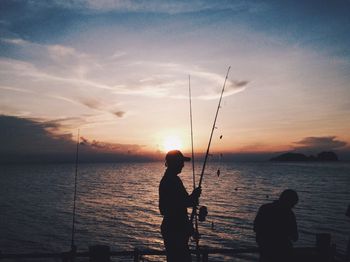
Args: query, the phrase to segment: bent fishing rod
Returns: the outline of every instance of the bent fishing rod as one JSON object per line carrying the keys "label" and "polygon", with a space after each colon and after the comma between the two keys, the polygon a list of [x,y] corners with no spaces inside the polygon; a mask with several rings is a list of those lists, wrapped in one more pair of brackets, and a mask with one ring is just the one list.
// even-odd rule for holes
{"label": "bent fishing rod", "polygon": [[[189,98],[190,116],[190,122],[191,136],[191,140],[192,158],[192,166],[193,184],[193,191],[196,187],[195,176],[194,154],[193,135],[193,131],[192,112],[192,102],[190,76],[189,74]],[[197,236],[198,234],[198,220],[197,216],[194,217],[195,221],[195,232]],[[194,239],[196,243],[196,249],[198,252],[199,246],[199,239],[200,238],[196,237]],[[197,256],[197,261],[199,260],[199,256],[198,258]],[[198,254],[196,255],[198,256]]]}
{"label": "bent fishing rod", "polygon": [[[220,97],[215,116],[208,144],[204,160],[203,165],[201,172],[199,183],[198,187],[201,187],[202,181],[203,181],[204,173],[210,150],[211,143],[214,131],[216,127],[216,123],[219,111],[221,107],[221,103],[226,84],[227,80],[230,70],[231,66],[229,66],[227,72],[222,89]],[[193,225],[193,220],[196,216],[197,218],[197,207],[198,206],[194,205],[192,211],[190,220]],[[198,226],[196,232],[198,240],[195,241],[199,241],[199,239]]]}

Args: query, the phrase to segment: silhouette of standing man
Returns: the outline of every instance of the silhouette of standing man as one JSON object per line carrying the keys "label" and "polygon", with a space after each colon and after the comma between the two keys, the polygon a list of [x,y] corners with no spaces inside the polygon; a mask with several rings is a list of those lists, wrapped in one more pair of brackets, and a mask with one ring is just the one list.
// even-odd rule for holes
{"label": "silhouette of standing man", "polygon": [[254,221],[254,230],[256,233],[256,241],[259,247],[260,253],[260,262],[285,262],[292,261],[293,249],[292,241],[298,241],[298,235],[296,219],[292,209],[298,203],[298,195],[294,190],[288,189],[281,193],[279,200],[261,206]]}
{"label": "silhouette of standing man", "polygon": [[201,193],[201,188],[196,188],[191,195],[188,194],[181,180],[178,176],[181,172],[185,161],[190,161],[190,158],[186,157],[178,150],[173,150],[168,152],[165,159],[167,168],[161,181],[159,187],[159,207],[163,220],[161,226],[161,231],[164,242],[168,262],[187,262],[191,261],[191,256],[188,244],[189,239],[193,232],[193,228],[187,213],[187,207],[191,207],[198,203],[198,199]]}

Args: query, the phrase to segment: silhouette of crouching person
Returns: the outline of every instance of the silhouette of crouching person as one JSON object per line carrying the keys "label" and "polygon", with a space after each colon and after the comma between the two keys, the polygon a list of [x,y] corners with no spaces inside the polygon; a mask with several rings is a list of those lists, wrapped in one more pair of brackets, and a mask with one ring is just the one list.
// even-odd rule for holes
{"label": "silhouette of crouching person", "polygon": [[286,262],[293,261],[293,246],[292,241],[294,242],[298,240],[298,233],[296,219],[292,209],[298,202],[298,195],[294,190],[288,189],[281,193],[279,200],[261,206],[254,221],[254,230],[256,233],[256,241],[259,247],[260,255],[260,262]]}
{"label": "silhouette of crouching person", "polygon": [[163,220],[161,226],[161,232],[164,242],[168,262],[186,262],[191,261],[191,256],[188,244],[190,236],[194,233],[192,224],[189,220],[187,212],[187,207],[191,207],[198,204],[198,199],[201,193],[201,188],[196,188],[191,195],[188,194],[181,180],[178,176],[181,172],[185,161],[190,161],[190,158],[186,157],[178,150],[172,150],[167,153],[165,166],[167,167],[159,186],[159,207]]}

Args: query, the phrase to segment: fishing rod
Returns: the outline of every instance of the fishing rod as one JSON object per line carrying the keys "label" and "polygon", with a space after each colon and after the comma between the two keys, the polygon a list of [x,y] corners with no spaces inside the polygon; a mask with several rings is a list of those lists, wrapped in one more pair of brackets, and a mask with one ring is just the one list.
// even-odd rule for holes
{"label": "fishing rod", "polygon": [[79,151],[79,143],[80,135],[80,131],[78,128],[78,133],[76,150],[75,169],[74,193],[73,210],[72,228],[71,239],[71,251],[74,252],[76,251],[76,247],[74,242],[75,230],[75,222],[76,204],[77,186],[77,179],[78,169]]}
{"label": "fishing rod", "polygon": [[[221,103],[226,84],[227,80],[230,70],[231,66],[229,66],[227,72],[222,89],[220,97],[215,116],[213,125],[212,127],[210,136],[207,149],[205,156],[201,173],[198,187],[201,187],[202,181],[203,181],[204,173],[209,154],[211,143],[214,131],[214,130],[216,127],[216,123],[218,115],[219,110],[221,107]],[[193,206],[193,207],[190,220],[192,224],[193,222],[194,217],[197,217],[197,206]],[[202,212],[205,216],[207,213],[207,211],[205,207]],[[199,234],[197,236],[199,239]],[[201,210],[200,209],[200,213],[201,215]]]}
{"label": "fishing rod", "polygon": [[227,72],[222,89],[221,94],[216,112],[214,121],[208,145],[204,161],[202,169],[198,187],[201,187],[202,181],[203,181],[204,173],[207,161],[209,154],[210,147],[214,131],[215,128],[219,110],[221,107],[221,103],[227,80],[231,66],[229,66]]}
{"label": "fishing rod", "polygon": [[193,132],[192,115],[192,108],[191,89],[190,78],[190,74],[189,77],[189,98],[190,114],[190,118],[191,136],[191,140],[192,158],[192,165],[193,183],[193,188],[194,190],[196,186],[195,179],[195,172],[194,157],[194,153],[193,136]]}
{"label": "fishing rod", "polygon": [[[191,89],[190,74],[189,77],[189,100],[190,114],[190,118],[191,136],[191,140],[192,158],[192,166],[193,184],[193,190],[196,188],[195,175],[194,153],[193,136],[193,132],[192,113],[192,102]],[[196,215],[195,217],[195,232],[196,236],[198,236],[198,219]],[[199,248],[199,238],[197,237],[194,237],[194,239],[196,243],[196,249],[198,252]],[[197,260],[199,260],[199,254],[197,254]]]}

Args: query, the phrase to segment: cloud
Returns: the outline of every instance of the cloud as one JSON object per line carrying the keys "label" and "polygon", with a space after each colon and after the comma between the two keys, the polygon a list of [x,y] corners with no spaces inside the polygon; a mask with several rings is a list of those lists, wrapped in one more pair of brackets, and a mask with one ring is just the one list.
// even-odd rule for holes
{"label": "cloud", "polygon": [[125,115],[125,112],[123,111],[118,111],[116,112],[113,113],[118,117],[121,118]]}
{"label": "cloud", "polygon": [[225,91],[226,89],[226,96],[234,94],[245,90],[245,89],[249,83],[249,81],[245,80],[241,81],[235,80],[230,80],[232,81],[228,81],[227,85]]}
{"label": "cloud", "polygon": [[[26,83],[30,87],[30,83],[36,86],[41,83],[49,83],[45,86],[60,85],[64,84],[67,87],[77,87],[84,88],[84,90],[93,89],[97,90],[101,89],[111,94],[157,96],[166,94],[162,86],[156,86],[138,83],[136,79],[134,82],[123,82],[123,75],[115,76],[115,71],[111,69],[118,67],[122,68],[127,65],[118,63],[103,58],[102,59],[82,53],[71,47],[60,45],[47,45],[35,43],[19,39],[0,39],[8,44],[17,45],[20,43],[22,55],[21,60],[13,58],[0,58],[0,73],[9,76],[13,79],[21,80]],[[90,107],[90,102],[87,102],[86,106]],[[27,62],[26,56],[29,57]]]}
{"label": "cloud", "polygon": [[322,137],[306,137],[299,141],[293,143],[295,144],[294,149],[296,150],[317,153],[323,151],[329,151],[333,150],[340,149],[346,146],[348,144],[344,141],[338,140],[337,141],[336,136],[326,136]]}
{"label": "cloud", "polygon": [[75,99],[68,98],[64,96],[58,95],[46,95],[51,98],[52,98],[66,102],[76,105],[81,105],[81,102],[77,101],[73,100]]}
{"label": "cloud", "polygon": [[[0,162],[18,162],[27,161],[43,162],[47,161],[54,162],[73,162],[75,158],[76,143],[75,138],[71,133],[60,134],[56,131],[62,129],[62,125],[69,125],[69,123],[79,120],[75,118],[64,118],[52,120],[40,121],[37,119],[0,115]],[[112,161],[120,159],[126,160],[145,158],[143,150],[144,146],[135,144],[110,143],[94,140],[90,141],[88,138],[81,137],[82,145],[80,150],[82,155],[82,161]]]}
{"label": "cloud", "polygon": [[0,25],[4,25],[5,26],[9,25],[9,22],[5,20],[0,20]]}
{"label": "cloud", "polygon": [[252,3],[244,1],[221,1],[218,3],[214,1],[207,1],[203,0],[197,1],[175,0],[170,1],[168,0],[142,0],[138,1],[126,0],[105,0],[101,1],[97,0],[72,0],[68,1],[54,0],[52,1],[33,1],[29,3],[38,8],[50,8],[54,7],[58,8],[71,9],[83,12],[93,12],[97,13],[110,12],[131,12],[154,13],[177,14],[193,12],[226,10],[256,12],[264,9],[262,4]]}
{"label": "cloud", "polygon": [[1,115],[0,118],[0,145],[1,143],[0,153],[28,154],[56,152],[56,153],[63,152],[67,152],[74,149],[74,144],[67,138],[72,136],[68,134],[61,135],[55,134],[56,135],[51,134],[49,130],[56,130],[59,128],[60,124],[56,122],[41,122],[32,119]]}
{"label": "cloud", "polygon": [[128,154],[132,153],[136,153],[140,151],[144,146],[139,145],[135,144],[128,144],[110,143],[94,140],[91,141],[84,137],[81,137],[82,143],[82,145],[90,147],[99,151],[107,152],[122,153],[128,153]]}
{"label": "cloud", "polygon": [[0,89],[8,91],[10,91],[24,93],[33,93],[29,90],[25,90],[27,89],[13,87],[7,86],[0,86]]}
{"label": "cloud", "polygon": [[5,42],[5,43],[17,45],[23,45],[31,43],[27,41],[19,38],[2,38],[1,41]]}
{"label": "cloud", "polygon": [[[164,97],[178,99],[188,99],[187,91],[188,85],[188,75],[191,75],[192,97],[194,99],[198,99],[209,100],[218,98],[221,92],[221,88],[224,80],[224,75],[218,74],[196,66],[186,64],[157,62],[153,61],[136,61],[131,64],[135,71],[140,72],[139,80],[125,83],[125,87],[113,92],[117,94],[124,94],[160,98]],[[226,91],[224,96],[229,96],[235,94],[244,90],[249,82],[250,81],[243,81],[229,80],[228,78],[226,85]],[[179,93],[179,89],[184,91],[180,92]]]}
{"label": "cloud", "polygon": [[101,102],[95,99],[90,98],[88,99],[81,99],[81,103],[86,106],[92,109],[100,109],[102,105]]}
{"label": "cloud", "polygon": [[[9,44],[18,46],[22,53],[30,56],[30,62],[26,60],[26,55],[21,56],[21,60],[10,58],[0,58],[0,77],[7,80],[5,85],[0,86],[0,89],[8,91],[32,93],[42,97],[47,97],[68,102],[75,105],[83,105],[91,109],[97,110],[115,115],[114,113],[120,110],[110,105],[115,105],[114,94],[118,92],[128,94],[129,89],[113,84],[105,84],[111,81],[109,75],[104,73],[105,68],[99,64],[105,61],[99,61],[96,57],[88,55],[73,48],[68,46],[58,45],[48,45],[40,44],[16,38],[11,39],[2,37],[1,41]],[[90,96],[81,97],[82,90]],[[96,93],[100,94],[98,99],[94,98]],[[104,65],[108,68],[109,64]],[[23,86],[27,87],[24,90]]]}
{"label": "cloud", "polygon": [[2,70],[6,70],[7,73],[22,77],[29,77],[31,81],[52,81],[68,83],[74,86],[88,86],[100,89],[115,89],[115,88],[88,78],[87,76],[101,67],[96,58],[85,53],[79,51],[71,47],[62,45],[45,45],[16,38],[12,39],[6,38],[1,38],[1,41],[10,44],[18,46],[17,52],[21,54],[21,60],[12,58],[1,58],[0,62]]}
{"label": "cloud", "polygon": [[[3,106],[12,106],[11,110],[2,108],[1,114],[19,115],[29,111],[29,116],[51,117],[58,117],[70,115],[74,112],[92,114],[99,114],[104,116],[104,120],[113,121],[112,116],[122,122],[129,110],[123,101],[129,101],[134,98],[125,99],[125,96],[132,96],[152,98],[188,99],[187,93],[188,79],[187,75],[191,74],[193,81],[192,89],[193,99],[216,99],[220,90],[224,77],[207,69],[191,65],[178,63],[160,62],[156,60],[136,60],[129,57],[125,60],[109,59],[100,55],[90,55],[69,46],[54,44],[42,44],[16,38],[11,39],[5,38],[6,44],[14,46],[23,55],[12,58],[0,58],[0,77],[3,83],[2,90],[7,90],[2,99],[10,97],[9,92],[24,92],[31,93],[31,96],[17,96],[18,104]],[[226,96],[233,94],[244,88],[246,83],[242,81],[229,81]],[[35,101],[43,107],[49,108],[46,113],[32,106],[28,101]],[[90,126],[99,122],[98,118],[89,118],[88,122]],[[63,125],[58,127],[67,130],[72,130]],[[58,133],[60,131],[50,128],[52,132]],[[62,108],[58,112],[55,108]],[[111,52],[112,57],[116,52]],[[124,55],[123,51],[119,51]]]}
{"label": "cloud", "polygon": [[110,109],[111,106],[109,106],[105,103],[103,101],[92,98],[81,98],[80,101],[84,106],[86,106],[91,109],[98,110],[98,111],[111,113],[113,115],[119,117],[117,118],[122,118],[125,114],[126,113],[125,111]]}
{"label": "cloud", "polygon": [[[227,97],[243,91],[245,90],[249,82],[250,81],[242,81],[232,80],[234,81],[227,80],[224,92],[223,97]],[[212,90],[212,92],[205,95],[200,96],[197,98],[207,100],[216,99],[220,97],[222,90],[222,88],[218,89],[218,87],[216,90]],[[222,78],[221,81],[223,81]]]}
{"label": "cloud", "polygon": [[53,135],[58,134],[58,135],[62,134],[62,130],[67,130],[72,129],[76,130],[80,126],[84,126],[82,125],[87,124],[87,120],[85,119],[89,116],[85,115],[84,117],[66,117],[50,120],[44,120],[36,118],[30,118],[34,121],[41,123],[44,128],[49,131],[51,135]]}
{"label": "cloud", "polygon": [[[24,56],[23,60],[4,58],[0,58],[0,74],[5,74],[18,81],[12,85],[24,82],[29,86],[64,86],[63,93],[69,88],[71,93],[78,88],[85,91],[104,92],[108,97],[120,95],[141,96],[145,97],[187,99],[187,95],[179,94],[179,88],[188,86],[187,74],[190,74],[193,80],[193,98],[204,99],[216,99],[221,90],[223,76],[197,67],[184,64],[129,59],[123,60],[108,59],[83,53],[71,47],[62,45],[44,45],[16,38],[12,39],[7,38],[2,40],[9,44],[20,45],[23,53],[28,55],[30,59],[26,61]],[[244,90],[249,81],[228,80],[225,97]],[[92,109],[101,109],[101,106],[97,104],[87,97],[78,101]],[[59,93],[56,97],[65,97],[66,101],[75,99]],[[137,75],[129,76],[131,66],[133,72],[137,72]],[[118,52],[124,55],[123,51]],[[20,86],[13,86],[19,89]]]}
{"label": "cloud", "polygon": [[249,82],[250,81],[233,81],[234,86],[237,87],[242,87],[246,86]]}
{"label": "cloud", "polygon": [[264,152],[268,151],[265,149],[268,148],[269,145],[265,143],[259,142],[255,142],[257,143],[253,143],[236,148],[237,153],[238,152],[245,153],[253,152],[254,153],[260,152]]}
{"label": "cloud", "polygon": [[86,57],[86,55],[78,53],[74,48],[61,45],[49,45],[48,44],[47,49],[51,56],[56,59],[59,58],[69,57],[73,56],[80,57]]}

